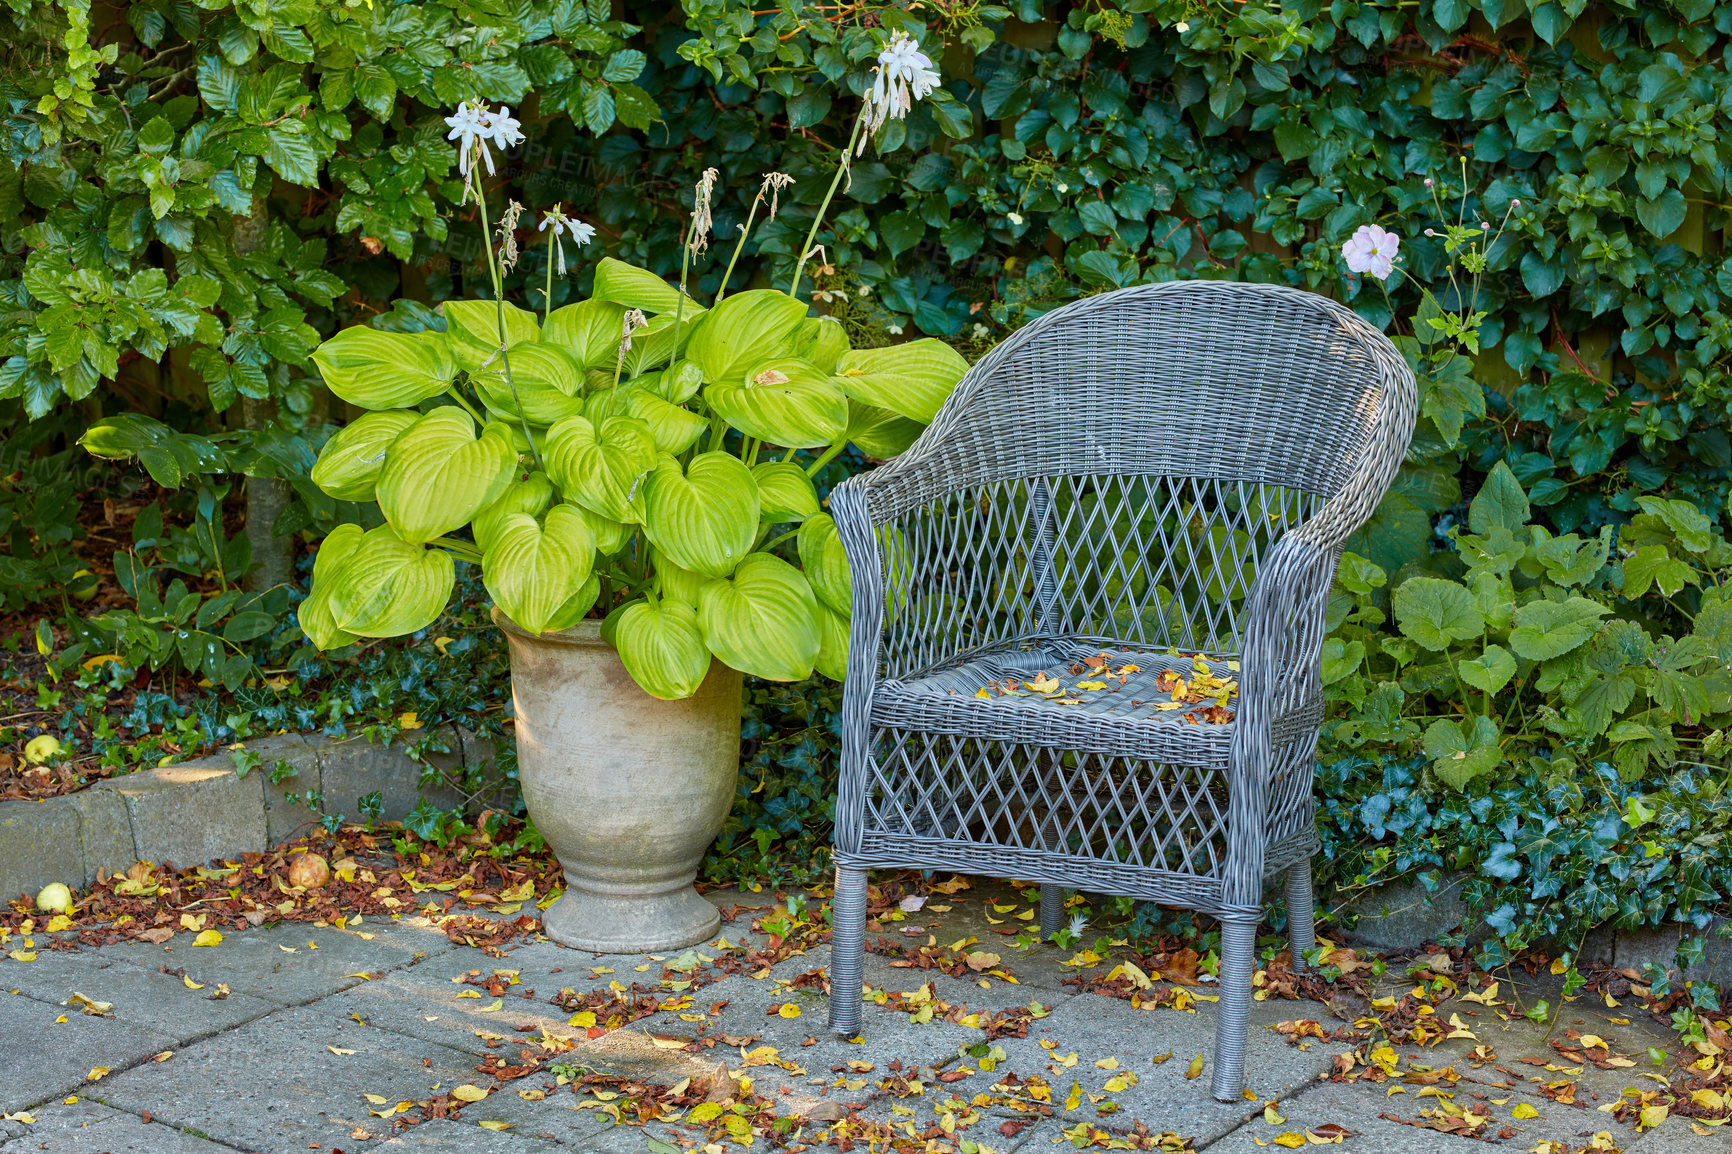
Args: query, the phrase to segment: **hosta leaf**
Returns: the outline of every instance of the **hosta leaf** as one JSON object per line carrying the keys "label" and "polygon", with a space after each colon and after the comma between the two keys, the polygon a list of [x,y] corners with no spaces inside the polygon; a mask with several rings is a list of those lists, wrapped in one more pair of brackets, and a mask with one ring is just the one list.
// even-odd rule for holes
{"label": "hosta leaf", "polygon": [[754,545],[759,525],[759,497],[753,475],[739,459],[719,451],[697,455],[683,475],[677,462],[664,457],[644,482],[644,531],[654,545],[678,565],[710,577],[726,577]]}
{"label": "hosta leaf", "polygon": [[848,618],[831,610],[827,606],[819,604],[816,616],[820,639],[820,647],[815,663],[816,671],[834,680],[841,681],[846,677],[847,659],[850,628]]}
{"label": "hosta leaf", "polygon": [[790,355],[797,359],[810,363],[826,374],[834,373],[839,366],[841,359],[849,350],[848,337],[842,323],[831,316],[805,318],[795,331],[790,342]]}
{"label": "hosta leaf", "polygon": [[683,404],[696,394],[703,382],[702,371],[689,360],[682,360],[667,368],[644,376],[632,383],[650,390],[671,404]]}
{"label": "hosta leaf", "polygon": [[331,595],[336,586],[336,574],[364,537],[365,532],[358,524],[346,523],[337,526],[325,536],[315,555],[311,586],[307,597],[298,608],[297,617],[302,630],[317,649],[326,650],[350,644],[357,639],[356,635],[339,628],[331,614]]}
{"label": "hosta leaf", "polygon": [[801,525],[797,539],[802,568],[819,600],[846,619],[852,614],[852,584],[846,554],[834,522],[829,514],[820,514],[809,518]]}
{"label": "hosta leaf", "polygon": [[747,373],[772,360],[789,357],[789,339],[804,318],[808,307],[802,302],[776,290],[747,290],[727,298],[708,312],[696,327],[685,353],[702,371],[706,382],[734,385],[745,379]]}
{"label": "hosta leaf", "polygon": [[1515,609],[1508,643],[1518,656],[1535,661],[1546,661],[1572,651],[1587,642],[1598,632],[1601,618],[1611,612],[1607,607],[1581,597],[1571,597],[1563,601],[1536,601]]}
{"label": "hosta leaf", "polygon": [[[441,307],[447,326],[446,334],[459,367],[470,373],[499,368],[500,330],[500,314],[497,302],[477,300],[447,300]],[[503,310],[506,348],[538,338],[539,324],[534,314],[506,303]]]}
{"label": "hosta leaf", "polygon": [[393,442],[377,485],[377,500],[387,520],[406,542],[421,543],[459,528],[502,494],[517,469],[517,454],[504,437],[490,430],[477,439],[472,419],[460,409],[446,405],[420,418]]}
{"label": "hosta leaf", "polygon": [[684,314],[678,317],[671,313],[658,316],[632,334],[630,349],[626,353],[621,364],[624,376],[629,379],[665,365],[674,359],[687,347],[696,328],[694,322],[703,312],[688,305]]}
{"label": "hosta leaf", "polygon": [[1461,680],[1470,686],[1490,694],[1495,694],[1501,691],[1517,671],[1517,664],[1508,651],[1497,645],[1488,645],[1481,657],[1460,661],[1459,670]]}
{"label": "hosta leaf", "polygon": [[731,578],[715,580],[704,586],[700,594],[699,621],[708,649],[733,669],[770,680],[799,681],[811,676],[820,641],[816,619],[818,604],[808,583],[798,570],[770,554],[753,552],[742,561]]}
{"label": "hosta leaf", "polygon": [[596,554],[594,538],[581,515],[569,505],[558,505],[549,510],[543,523],[527,513],[507,513],[499,520],[483,558],[484,582],[496,605],[524,630],[539,633],[548,628],[567,601],[587,583]]}
{"label": "hosta leaf", "polygon": [[606,369],[611,375],[622,331],[626,306],[598,298],[562,307],[550,313],[542,333],[542,341],[559,347],[585,369]]}
{"label": "hosta leaf", "polygon": [[544,437],[543,454],[548,473],[567,498],[616,521],[637,524],[643,520],[640,480],[656,465],[657,455],[653,434],[645,422],[629,417],[611,416],[597,426],[584,417],[570,417],[551,428]]}
{"label": "hosta leaf", "polygon": [[328,388],[340,398],[367,409],[382,410],[409,408],[448,389],[458,367],[445,334],[434,332],[384,332],[363,326],[354,326],[341,331],[321,345],[311,356]]}
{"label": "hosta leaf", "polygon": [[932,337],[883,348],[851,351],[842,357],[835,378],[850,397],[867,405],[880,407],[924,423],[930,423],[947,397],[967,370],[967,362],[953,348]]}
{"label": "hosta leaf", "polygon": [[758,488],[761,519],[767,523],[796,523],[818,513],[819,506],[815,488],[804,470],[792,461],[782,462],[765,462],[754,466],[751,471]]}
{"label": "hosta leaf", "polygon": [[703,394],[710,407],[733,427],[767,443],[790,447],[815,447],[830,444],[846,429],[848,415],[847,396],[825,375],[804,361],[776,360],[759,363],[737,381],[710,383]]}
{"label": "hosta leaf", "polygon": [[595,539],[598,553],[610,556],[616,553],[631,537],[634,531],[633,526],[622,523],[571,501],[571,506],[581,514]]}
{"label": "hosta leaf", "polygon": [[416,422],[422,414],[408,410],[387,410],[365,413],[332,436],[322,449],[310,477],[325,493],[338,500],[367,501],[374,499],[376,482],[383,469],[387,450],[402,432]]}
{"label": "hosta leaf", "polygon": [[338,563],[332,575],[328,606],[335,628],[353,635],[369,637],[393,637],[415,632],[436,620],[448,602],[454,585],[454,566],[450,553],[403,540],[389,524],[368,531]]}
{"label": "hosta leaf", "polygon": [[1445,649],[1453,641],[1477,637],[1485,630],[1484,620],[1471,593],[1457,582],[1427,577],[1412,577],[1395,589],[1392,600],[1400,632],[1427,649],[1437,651]]}
{"label": "hosta leaf", "polygon": [[497,499],[477,514],[473,521],[472,530],[476,543],[484,553],[489,547],[499,526],[505,517],[514,514],[526,514],[534,518],[540,518],[553,502],[555,495],[554,486],[546,474],[536,471],[524,479],[511,482]]}
{"label": "hosta leaf", "polygon": [[695,609],[679,600],[664,599],[654,603],[642,600],[629,604],[615,621],[612,638],[627,671],[643,690],[658,699],[671,700],[692,696],[703,682],[711,663],[711,655],[705,645]]}
{"label": "hosta leaf", "polygon": [[[610,257],[602,257],[595,269],[593,291],[594,298],[616,303],[629,309],[635,308],[650,314],[675,312],[681,297],[679,289],[647,270]],[[688,319],[696,306],[688,297],[684,308]],[[617,345],[619,334],[617,328],[613,339]]]}
{"label": "hosta leaf", "polygon": [[674,456],[684,453],[708,427],[708,423],[696,414],[676,404],[671,404],[649,389],[634,382],[630,385],[599,391],[588,398],[585,415],[594,423],[609,416],[620,415],[642,420],[650,429],[659,453]]}
{"label": "hosta leaf", "polygon": [[[599,596],[600,588],[598,576],[592,573],[580,588],[566,601],[549,621],[545,631],[554,632],[570,628],[583,619],[593,607]],[[576,510],[577,506],[565,506]]]}
{"label": "hosta leaf", "polygon": [[907,450],[927,426],[886,409],[862,404],[857,401],[849,400],[849,421],[845,434],[847,440],[851,441],[867,456],[882,459],[894,457]]}
{"label": "hosta leaf", "polygon": [[579,396],[583,375],[578,364],[561,348],[543,341],[530,341],[513,346],[509,352],[509,381],[505,372],[506,360],[497,358],[488,368],[470,373],[470,379],[483,403],[490,412],[508,421],[547,427],[567,417],[584,414],[584,402]]}
{"label": "hosta leaf", "polygon": [[658,550],[652,553],[655,574],[659,580],[659,591],[662,597],[675,599],[695,608],[701,603],[701,590],[713,579],[680,566]]}

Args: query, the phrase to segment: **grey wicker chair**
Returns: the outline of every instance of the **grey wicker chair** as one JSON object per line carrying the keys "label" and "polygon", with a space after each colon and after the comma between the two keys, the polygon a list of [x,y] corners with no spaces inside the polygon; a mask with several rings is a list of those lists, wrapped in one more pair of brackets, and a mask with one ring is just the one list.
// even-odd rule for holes
{"label": "grey wicker chair", "polygon": [[[868,867],[946,869],[1039,882],[1043,935],[1060,926],[1063,887],[1156,901],[1212,914],[1222,923],[1219,1027],[1211,1089],[1222,1101],[1241,1098],[1255,942],[1266,877],[1285,870],[1294,956],[1313,945],[1310,859],[1318,847],[1312,799],[1313,753],[1322,716],[1320,656],[1327,599],[1343,543],[1373,512],[1404,458],[1416,412],[1414,377],[1383,334],[1335,301],[1289,288],[1221,282],[1179,282],[1120,289],[1062,307],[1025,326],[971,368],[930,427],[904,455],[837,488],[830,503],[849,557],[854,593],[836,829],[830,1028],[848,1036],[859,1031]],[[1206,721],[1155,684],[1168,669],[1190,682],[1203,670],[1238,686]],[[1076,673],[1104,655],[1106,690],[1075,691]],[[1070,700],[1049,699],[1025,685],[1040,672],[1058,675]]]}

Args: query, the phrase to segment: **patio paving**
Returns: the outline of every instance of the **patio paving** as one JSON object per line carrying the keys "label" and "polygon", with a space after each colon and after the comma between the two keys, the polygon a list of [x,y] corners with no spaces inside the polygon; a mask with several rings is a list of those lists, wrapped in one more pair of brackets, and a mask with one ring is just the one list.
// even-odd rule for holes
{"label": "patio paving", "polygon": [[[1288,1037],[1276,1024],[1313,1021],[1323,1033],[1348,1025],[1327,1003],[1274,997],[1253,1004],[1245,1101],[1219,1104],[1208,1095],[1217,1009],[1210,986],[1192,987],[1187,1008],[1149,1008],[1082,990],[1078,974],[1108,974],[1114,957],[1078,966],[1065,950],[1017,948],[982,899],[1026,905],[1014,888],[983,881],[882,936],[937,948],[972,939],[999,958],[959,977],[869,953],[865,980],[875,992],[857,1040],[826,1031],[825,944],[768,965],[742,965],[738,943],[764,944],[750,922],[773,898],[732,892],[709,895],[721,908],[744,907],[699,958],[594,955],[535,938],[498,953],[454,944],[422,914],[350,929],[291,923],[228,933],[216,947],[192,947],[188,938],[66,951],[39,937],[34,961],[0,961],[0,1154],[177,1154],[426,1151],[640,1154],[744,1150],[698,1102],[758,1101],[756,1120],[785,1119],[752,1148],[888,1150],[1006,1154],[1149,1145],[1164,1133],[1221,1154],[1327,1141],[1346,1154],[1468,1153],[1489,1145],[1566,1154],[1586,1149],[1688,1154],[1728,1148],[1720,1131],[1705,1136],[1679,1116],[1643,1135],[1607,1111],[1626,1089],[1656,1088],[1648,1047],[1674,1044],[1677,1036],[1631,1012],[1573,1000],[1546,1026],[1525,1020],[1510,983],[1491,1003],[1440,1000],[1433,1016],[1459,1035],[1432,1046],[1391,1045],[1392,1076],[1340,1077],[1341,1054],[1378,1043]],[[676,1089],[684,1106],[620,1114],[625,1084]],[[609,1031],[608,1007],[648,993],[661,1010]],[[1585,1034],[1604,1039],[1602,1060],[1569,1065]],[[1397,963],[1373,994],[1413,988]],[[75,992],[112,1006],[101,1016],[65,1004]],[[447,1096],[460,1085],[488,1093],[467,1105]],[[1522,983],[1514,992],[1557,999],[1556,992]],[[570,1008],[599,1005],[595,1028]]]}

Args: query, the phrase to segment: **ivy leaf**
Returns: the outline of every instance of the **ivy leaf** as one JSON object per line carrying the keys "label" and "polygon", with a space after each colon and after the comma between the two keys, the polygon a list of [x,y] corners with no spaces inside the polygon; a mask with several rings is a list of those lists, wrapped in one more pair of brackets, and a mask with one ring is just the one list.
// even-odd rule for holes
{"label": "ivy leaf", "polygon": [[1479,636],[1485,629],[1484,620],[1469,590],[1457,582],[1428,577],[1412,577],[1396,588],[1393,595],[1393,606],[1401,633],[1431,651],[1445,650],[1452,641],[1465,640]]}

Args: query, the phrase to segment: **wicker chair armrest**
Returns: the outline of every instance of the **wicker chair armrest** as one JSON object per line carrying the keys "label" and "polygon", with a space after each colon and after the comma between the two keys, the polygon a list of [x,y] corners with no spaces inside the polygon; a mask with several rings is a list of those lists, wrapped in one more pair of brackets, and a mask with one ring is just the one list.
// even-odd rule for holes
{"label": "wicker chair armrest", "polygon": [[[1239,727],[1252,740],[1267,741],[1267,729],[1275,717],[1297,706],[1316,691],[1327,604],[1340,551],[1321,547],[1307,537],[1302,527],[1279,540],[1262,561],[1247,605],[1241,655]],[[1255,732],[1260,726],[1265,733],[1260,738]]]}
{"label": "wicker chair armrest", "polygon": [[866,490],[871,473],[850,477],[832,491],[828,504],[848,560],[852,589],[847,676],[843,691],[847,697],[861,692],[867,702],[878,678],[878,657],[885,607],[885,572],[878,532],[872,521]]}

